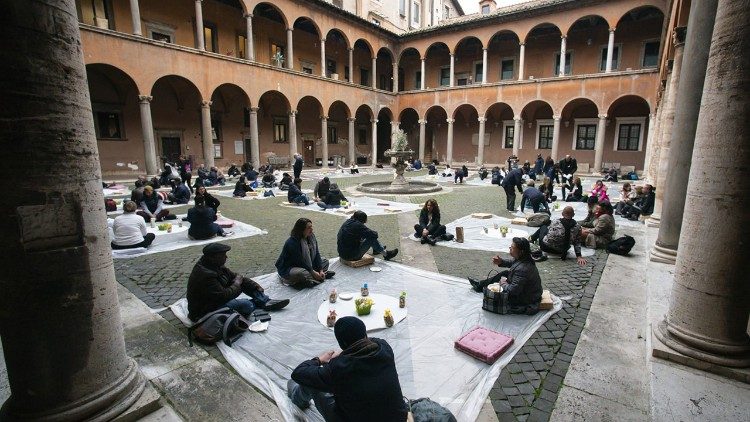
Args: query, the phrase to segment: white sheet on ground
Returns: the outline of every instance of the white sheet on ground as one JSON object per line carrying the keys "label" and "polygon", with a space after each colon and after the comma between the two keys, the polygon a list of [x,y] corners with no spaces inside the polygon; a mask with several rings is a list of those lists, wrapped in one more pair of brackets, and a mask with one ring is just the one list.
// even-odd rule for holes
{"label": "white sheet on ground", "polygon": [[113,198],[130,197],[132,193],[130,189],[124,186],[113,188],[103,188],[103,193],[106,198]]}
{"label": "white sheet on ground", "polygon": [[473,177],[467,180],[465,178],[465,184],[474,186],[497,186],[498,188],[501,186],[493,185],[492,185],[491,180],[492,180],[490,175],[484,179],[485,180],[481,180],[477,175],[477,177]]}
{"label": "white sheet on ground", "polygon": [[300,177],[304,180],[312,180],[316,181],[326,177],[332,180],[339,178],[359,177],[369,175],[376,175],[393,174],[394,170],[389,168],[383,169],[366,169],[360,168],[359,173],[351,174],[350,168],[348,168],[324,170],[303,171]]}
{"label": "white sheet on ground", "polygon": [[[424,181],[442,184],[448,184],[452,185],[457,183],[454,183],[454,177],[452,176],[448,177],[444,177],[439,174],[437,175],[425,175],[413,177],[409,178],[408,180],[420,181]],[[475,184],[467,183],[467,179],[464,179],[463,185],[474,186],[478,186]],[[456,185],[462,185],[460,182]]]}
{"label": "white sheet on ground", "polygon": [[[472,292],[466,280],[421,270],[400,264],[377,260],[383,271],[374,274],[367,267],[353,268],[341,265],[337,259],[332,259],[330,268],[338,273],[334,278],[314,288],[301,291],[280,284],[275,273],[253,278],[265,287],[265,292],[272,298],[290,297],[291,303],[283,311],[273,313],[268,332],[244,334],[231,348],[220,343],[219,349],[230,364],[247,380],[275,400],[286,420],[322,421],[321,416],[312,407],[303,413],[286,398],[286,382],[298,364],[323,351],[338,348],[333,332],[318,322],[316,315],[320,302],[327,299],[329,290],[334,287],[340,292],[357,291],[363,282],[367,282],[371,292],[397,296],[402,291],[407,291],[408,318],[393,327],[369,334],[387,340],[393,349],[403,394],[410,398],[429,397],[450,409],[459,421],[474,421],[501,371],[536,330],[563,306],[561,300],[553,295],[554,309],[533,315],[498,315],[481,310],[482,295]],[[454,341],[464,333],[478,325],[508,334],[515,339],[514,345],[491,366],[454,349]],[[170,307],[178,318],[188,324],[186,299],[182,299]]]}
{"label": "white sheet on ground", "polygon": [[[170,209],[179,207],[184,206],[193,206],[194,204],[194,200],[192,199],[186,204],[165,204],[163,205],[163,209]],[[107,215],[111,217],[117,216],[123,214],[122,205],[123,200],[122,202],[121,200],[119,204],[118,202],[118,210],[114,211],[107,212]]]}
{"label": "white sheet on ground", "polygon": [[[286,198],[287,196],[287,191],[282,190],[277,187],[275,187],[270,190],[274,193],[274,196],[264,196],[263,192],[269,189],[263,188],[257,188],[256,191],[260,193],[256,196],[251,196],[249,195],[245,197],[235,198],[233,194],[235,190],[227,190],[217,191],[216,194],[220,196],[227,197],[244,200],[257,200],[277,197]],[[314,192],[310,189],[303,189],[302,192],[308,194]]]}
{"label": "white sheet on ground", "polygon": [[[365,196],[353,197],[348,198],[350,203],[349,209],[342,208],[327,209],[323,209],[313,202],[306,206],[290,205],[280,204],[283,206],[297,208],[303,210],[319,212],[335,215],[347,218],[350,217],[354,210],[359,210],[363,211],[369,216],[394,214],[408,212],[412,212],[421,208],[420,204],[397,202]],[[355,205],[350,205],[353,201]],[[389,204],[387,205],[377,205],[379,204]]]}

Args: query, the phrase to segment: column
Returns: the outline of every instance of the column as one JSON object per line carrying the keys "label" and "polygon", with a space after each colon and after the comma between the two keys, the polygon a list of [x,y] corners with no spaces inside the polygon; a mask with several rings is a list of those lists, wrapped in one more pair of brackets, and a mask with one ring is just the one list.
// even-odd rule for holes
{"label": "column", "polygon": [[376,64],[377,58],[375,55],[372,59],[372,77],[371,86],[374,90],[375,89],[377,88],[377,77]]}
{"label": "column", "polygon": [[606,63],[605,72],[608,73],[612,72],[613,63],[614,43],[615,29],[613,28],[609,30],[608,48],[607,50]]}
{"label": "column", "polygon": [[158,174],[158,161],[155,146],[153,125],[150,106],[151,96],[139,95],[140,112],[142,131],[144,143],[145,162],[147,176],[153,176]]}
{"label": "column", "polygon": [[323,162],[323,167],[328,167],[328,156],[329,154],[328,147],[327,116],[321,116],[321,125],[322,137],[321,135]]}
{"label": "column", "polygon": [[519,56],[519,65],[518,78],[519,82],[524,80],[524,76],[525,54],[525,45],[524,43],[520,43]]}
{"label": "column", "polygon": [[141,24],[138,0],[130,0],[130,4],[131,16],[133,28],[133,34],[136,35],[141,36],[142,34]]}
{"label": "column", "polygon": [[115,277],[103,204],[102,183],[75,3],[71,1],[37,1],[13,0],[4,2],[4,17],[0,32],[4,40],[23,40],[24,49],[5,49],[0,66],[3,106],[0,110],[0,121],[14,123],[0,125],[0,139],[13,141],[15,145],[0,149],[3,176],[12,178],[13,187],[3,194],[4,223],[0,227],[3,269],[0,322],[10,393],[0,412],[0,420],[112,420],[133,404],[142,394],[145,384],[136,364],[126,353]]}
{"label": "column", "polygon": [[602,167],[602,163],[604,148],[604,143],[606,128],[606,124],[607,114],[600,114],[599,117],[598,124],[596,132],[595,145],[595,153],[594,172],[596,173],[600,171]]}
{"label": "column", "polygon": [[210,107],[212,103],[211,101],[201,101],[201,129],[203,148],[204,162],[207,168],[208,167],[214,166],[214,155]]}
{"label": "column", "polygon": [[447,153],[446,160],[447,164],[452,165],[453,143],[453,124],[455,121],[455,119],[449,118],[445,120],[448,124],[447,131]]}
{"label": "column", "polygon": [[253,37],[252,24],[253,14],[245,14],[246,22],[246,52],[247,56],[246,59],[251,61],[255,61],[254,42]]}
{"label": "column", "polygon": [[419,149],[418,154],[419,152],[418,158],[419,156],[420,161],[424,162],[425,158],[425,146],[426,139],[425,141],[426,129],[426,119],[420,119],[419,122],[420,127],[419,131]]}
{"label": "column", "polygon": [[559,75],[557,76],[565,76],[566,72],[565,73],[566,63],[566,37],[564,34],[561,38],[560,57],[560,62]]}
{"label": "column", "polygon": [[[653,124],[653,132],[647,144],[643,173],[643,179],[647,181],[652,182],[654,178],[651,174],[655,174],[655,166],[654,161],[658,162],[658,150],[659,140],[663,119],[663,114],[665,98],[665,91],[657,92],[657,103],[656,118]],[[656,159],[652,158],[656,155]]]}
{"label": "column", "polygon": [[455,81],[454,71],[455,65],[455,56],[452,52],[450,55],[450,73],[449,86],[453,88]]}
{"label": "column", "polygon": [[421,90],[425,90],[426,88],[425,82],[426,80],[426,59],[422,57],[421,62],[421,71],[420,78]]}
{"label": "column", "polygon": [[522,128],[522,120],[520,116],[516,116],[514,119],[514,125],[513,148],[513,155],[518,156],[520,145],[520,140]]}
{"label": "column", "polygon": [[252,164],[256,169],[260,167],[259,138],[258,119],[257,113],[259,109],[258,107],[251,107],[250,112],[250,126],[251,148],[251,154]]}
{"label": "column", "polygon": [[322,78],[327,76],[326,67],[325,46],[326,41],[325,39],[321,39],[320,44],[321,42],[320,55],[321,70],[321,74]]}
{"label": "column", "polygon": [[478,118],[479,123],[478,144],[478,152],[477,165],[480,166],[484,163],[484,146],[485,130],[486,118],[482,116]]}
{"label": "column", "polygon": [[195,0],[195,9],[196,29],[197,48],[202,51],[205,51],[204,26],[203,22],[202,9],[202,0]]}
{"label": "column", "polygon": [[296,118],[297,110],[291,110],[289,114],[289,139],[290,157],[291,160],[298,151],[297,138],[297,131]]}
{"label": "column", "polygon": [[685,27],[678,27],[674,29],[673,36],[674,49],[673,54],[673,65],[669,90],[669,96],[665,105],[664,123],[660,140],[660,148],[655,174],[656,198],[653,215],[646,221],[646,225],[650,227],[657,227],[660,225],[664,194],[666,190],[666,176],[668,168],[668,161],[671,149],[671,142],[674,126],[675,112],[677,105],[677,94],[679,87],[681,76],[681,68],[686,29]]}
{"label": "column", "polygon": [[553,133],[551,153],[550,155],[556,163],[558,161],[559,151],[560,126],[561,120],[561,116],[557,115],[553,115]]}
{"label": "column", "polygon": [[[750,10],[745,2],[720,1],[717,7],[688,181],[686,202],[675,269],[674,282],[666,318],[655,330],[656,337],[668,347],[682,355],[679,361],[692,366],[705,366],[745,367],[750,366],[750,338],[746,332],[750,310],[750,290],[748,284],[750,245],[747,240],[750,223],[750,201],[745,184],[731,181],[744,181],[750,179],[750,150],[748,146],[749,133],[746,117],[750,109],[750,99],[747,95],[747,82],[750,78],[750,58],[746,53],[750,47],[750,28],[746,23],[750,18]],[[655,347],[654,356],[668,357],[678,355],[667,351],[658,351]],[[727,63],[732,63],[733,72],[727,73]]]}
{"label": "column", "polygon": [[349,164],[350,166],[356,163],[356,151],[355,128],[355,118],[351,117],[347,119],[349,123],[348,126],[348,142]]}
{"label": "column", "polygon": [[483,70],[482,75],[482,79],[481,83],[486,85],[488,78],[487,79],[488,67],[488,50],[487,48],[483,48],[483,60],[482,64]]}
{"label": "column", "polygon": [[393,63],[393,78],[392,76],[393,84],[392,91],[394,94],[399,92],[398,91],[399,80],[398,77],[398,65],[397,63]]}
{"label": "column", "polygon": [[349,47],[348,51],[348,55],[349,75],[348,82],[353,84],[354,78],[354,72],[353,49]]}
{"label": "column", "polygon": [[377,127],[378,119],[372,119],[371,122],[371,157],[372,155],[371,163],[374,168],[377,163]]}
{"label": "column", "polygon": [[676,257],[683,218],[691,160],[700,108],[707,63],[718,0],[707,0],[699,2],[691,3],[691,9],[683,54],[683,62],[691,64],[681,71],[681,78],[677,92],[675,117],[671,145],[675,147],[667,159],[667,173],[664,186],[669,188],[664,190],[663,205],[658,237],[650,255],[652,261],[674,264]]}
{"label": "column", "polygon": [[293,47],[293,28],[287,28],[287,49],[286,68],[294,70]]}

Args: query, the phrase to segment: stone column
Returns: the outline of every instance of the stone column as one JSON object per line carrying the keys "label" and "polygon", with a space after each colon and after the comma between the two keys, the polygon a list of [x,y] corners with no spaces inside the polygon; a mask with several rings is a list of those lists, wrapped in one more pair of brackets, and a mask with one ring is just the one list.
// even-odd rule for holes
{"label": "stone column", "polygon": [[99,158],[74,0],[3,1],[3,23],[0,34],[4,40],[20,40],[18,48],[0,48],[0,92],[4,93],[0,111],[0,137],[5,147],[0,150],[0,176],[14,185],[4,193],[2,204],[3,222],[0,226],[2,271],[0,278],[0,328],[10,393],[0,412],[0,420],[112,420],[132,405],[141,395],[146,384],[135,362],[126,355],[115,277],[107,229]]}
{"label": "stone column", "polygon": [[377,163],[377,127],[378,119],[371,119],[371,138],[372,146],[371,144],[372,164],[373,168]]}
{"label": "stone column", "polygon": [[136,35],[141,36],[142,32],[140,16],[139,5],[138,0],[130,0],[130,4],[131,16],[133,28],[133,34]]}
{"label": "stone column", "polygon": [[654,212],[645,224],[650,227],[658,227],[660,223],[664,194],[666,190],[666,175],[668,168],[668,161],[670,153],[671,140],[673,133],[677,97],[681,76],[681,68],[686,29],[685,27],[676,27],[673,33],[674,53],[674,61],[671,79],[671,85],[669,89],[669,97],[666,105],[664,118],[665,122],[660,142],[660,150],[655,182],[656,190],[656,198]]}
{"label": "stone column", "polygon": [[446,158],[447,164],[451,165],[453,156],[453,124],[455,121],[455,119],[449,118],[446,121],[448,125],[447,130],[447,154]]}
{"label": "stone column", "polygon": [[349,83],[353,83],[354,79],[354,72],[353,49],[349,47],[348,52],[349,76],[348,81]]}
{"label": "stone column", "polygon": [[328,167],[328,160],[329,152],[328,145],[327,116],[321,116],[321,128],[322,134],[321,139],[322,145],[323,167]]}
{"label": "stone column", "polygon": [[214,166],[214,157],[213,142],[211,120],[211,113],[210,109],[212,102],[210,101],[201,101],[201,127],[204,161],[206,167]]}
{"label": "stone column", "polygon": [[487,80],[488,64],[488,50],[487,48],[483,48],[483,60],[482,65],[483,69],[482,78],[482,84],[486,84],[488,79]]}
{"label": "stone column", "polygon": [[398,75],[398,65],[397,63],[393,63],[393,78],[392,76],[393,84],[392,91],[394,94],[399,92],[398,91],[399,80]]}
{"label": "stone column", "polygon": [[321,45],[320,50],[321,76],[323,77],[327,77],[326,67],[325,46],[326,40],[324,39],[320,39]]}
{"label": "stone column", "polygon": [[607,114],[601,114],[597,117],[599,118],[596,132],[595,145],[595,154],[594,169],[594,173],[598,173],[602,168],[602,163],[604,148],[604,144],[606,129],[606,124]]}
{"label": "stone column", "polygon": [[197,48],[202,51],[205,51],[204,26],[203,22],[202,9],[202,0],[195,0],[195,10],[196,28],[196,32]]}
{"label": "stone column", "polygon": [[675,264],[685,204],[690,166],[700,108],[707,63],[718,0],[705,0],[700,2],[691,3],[691,9],[683,54],[683,62],[691,64],[681,71],[681,77],[676,96],[676,110],[671,145],[675,147],[667,159],[667,173],[664,186],[662,214],[658,237],[650,255],[652,261]]}
{"label": "stone column", "polygon": [[425,145],[426,139],[425,141],[426,129],[426,119],[420,119],[419,122],[420,127],[419,138],[419,154],[418,156],[421,161],[425,161]]}
{"label": "stone column", "polygon": [[478,144],[478,148],[477,165],[480,166],[484,163],[484,146],[485,130],[486,118],[483,116],[478,118],[479,123]]}
{"label": "stone column", "polygon": [[[750,98],[747,93],[750,76],[750,34],[750,9],[745,2],[720,1],[717,8],[688,182],[686,202],[678,251],[669,310],[664,321],[655,329],[656,336],[667,346],[682,355],[678,361],[704,369],[716,365],[732,367],[750,367],[750,338],[746,332],[750,312],[750,290],[748,286],[750,270],[750,244],[747,240],[750,235],[750,201],[744,181],[750,179],[750,128],[746,116],[750,115]],[[659,352],[654,348],[655,355],[669,358],[677,353]],[[726,71],[729,62],[733,71]]]}
{"label": "stone column", "polygon": [[349,160],[350,166],[356,163],[356,151],[355,128],[355,123],[356,119],[351,116],[348,120],[348,135],[349,139],[348,146]]}
{"label": "stone column", "polygon": [[254,43],[252,25],[253,14],[245,14],[246,22],[246,55],[247,55],[246,59],[251,61],[255,61]]}
{"label": "stone column", "polygon": [[644,174],[646,168],[648,164],[648,151],[652,142],[654,143],[655,131],[657,124],[657,114],[653,113],[649,114],[648,122],[649,128],[647,133],[646,144],[646,148],[647,152],[646,157],[644,164]]}
{"label": "stone column", "polygon": [[556,163],[558,161],[559,151],[560,126],[561,120],[561,116],[557,115],[553,115],[553,133],[551,153],[550,155]]}
{"label": "stone column", "polygon": [[560,62],[559,75],[557,76],[565,76],[566,72],[565,73],[566,61],[566,42],[567,38],[564,34],[561,38],[560,57]]}
{"label": "stone column", "polygon": [[294,63],[293,32],[293,28],[287,28],[287,49],[286,68],[293,70],[294,68]]}
{"label": "stone column", "polygon": [[612,72],[613,62],[614,44],[615,32],[615,28],[611,28],[609,31],[608,46],[606,60],[605,72],[608,73]]}
{"label": "stone column", "polygon": [[292,109],[289,113],[289,138],[290,158],[294,157],[294,155],[298,153],[297,136],[297,132],[296,117],[297,111]]}
{"label": "stone column", "polygon": [[258,119],[258,115],[259,107],[251,107],[250,112],[250,126],[251,148],[251,152],[252,164],[256,169],[260,167],[259,138]]}
{"label": "stone column", "polygon": [[519,54],[519,63],[518,78],[519,82],[524,80],[524,76],[525,54],[525,45],[524,43],[520,43]]}
{"label": "stone column", "polygon": [[[644,163],[643,179],[652,183],[656,183],[653,180],[652,174],[655,174],[655,166],[654,161],[658,162],[659,144],[659,139],[661,131],[665,98],[667,93],[665,88],[661,95],[661,98],[657,104],[656,117],[653,125],[654,127],[652,135],[647,144],[646,153]],[[659,98],[657,94],[657,99]]]}
{"label": "stone column", "polygon": [[372,57],[372,81],[371,86],[374,90],[375,89],[377,88],[377,73],[376,69],[377,63],[377,56]]}
{"label": "stone column", "polygon": [[517,116],[514,119],[514,125],[513,148],[513,155],[518,156],[520,145],[519,146],[521,136],[522,126],[522,121],[521,117]]}
{"label": "stone column", "polygon": [[139,95],[140,112],[142,131],[144,143],[144,150],[146,170],[148,176],[153,176],[158,174],[158,161],[155,147],[154,134],[151,112],[150,103],[153,97],[143,95]]}
{"label": "stone column", "polygon": [[452,52],[450,55],[450,72],[449,85],[450,87],[454,87],[455,83],[455,75],[454,71],[455,67],[455,56]]}
{"label": "stone column", "polygon": [[426,74],[425,76],[426,68],[426,59],[422,57],[421,62],[421,71],[420,78],[421,90],[425,90],[426,88],[425,82],[426,80]]}

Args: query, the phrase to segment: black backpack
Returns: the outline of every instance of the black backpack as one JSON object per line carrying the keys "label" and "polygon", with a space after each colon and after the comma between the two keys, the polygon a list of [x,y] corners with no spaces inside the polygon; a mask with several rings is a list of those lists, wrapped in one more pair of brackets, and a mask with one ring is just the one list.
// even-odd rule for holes
{"label": "black backpack", "polygon": [[188,341],[192,347],[194,339],[202,344],[211,345],[223,340],[226,345],[231,346],[243,333],[249,329],[250,322],[237,312],[227,307],[225,307],[205,315],[188,328]]}
{"label": "black backpack", "polygon": [[610,242],[607,247],[608,252],[611,253],[621,255],[628,255],[631,250],[635,244],[635,239],[628,235],[624,236]]}

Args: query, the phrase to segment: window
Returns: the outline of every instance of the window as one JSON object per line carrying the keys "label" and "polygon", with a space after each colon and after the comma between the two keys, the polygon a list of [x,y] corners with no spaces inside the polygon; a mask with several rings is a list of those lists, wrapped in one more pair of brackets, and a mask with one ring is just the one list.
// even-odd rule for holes
{"label": "window", "polygon": [[449,86],[450,82],[450,66],[448,66],[440,69],[439,78],[439,85],[442,86]]}
{"label": "window", "polygon": [[414,2],[412,6],[412,21],[415,25],[420,23],[421,15],[420,17],[421,13],[420,14],[421,7],[420,3]]}
{"label": "window", "polygon": [[117,110],[109,110],[105,111],[101,110],[94,110],[95,126],[95,130],[97,139],[124,139],[123,132],[121,111]]}
{"label": "window", "polygon": [[218,52],[218,41],[217,28],[215,24],[207,22],[204,22],[204,35],[205,47],[206,51],[214,52],[214,53]]}
{"label": "window", "polygon": [[381,74],[379,78],[379,86],[378,84],[379,89],[384,90],[390,90],[389,85],[389,83],[387,75]]}
{"label": "window", "polygon": [[642,64],[642,67],[645,68],[657,67],[659,59],[659,52],[660,44],[658,40],[654,41],[645,42],[644,45]]}
{"label": "window", "polygon": [[284,143],[288,142],[288,136],[287,138],[288,130],[288,117],[284,116],[273,116],[273,143]]}
{"label": "window", "polygon": [[114,16],[111,0],[84,0],[80,2],[76,2],[79,21],[86,24],[93,25],[103,29],[115,29],[113,18]]}
{"label": "window", "polygon": [[488,5],[483,5],[481,9],[481,13],[484,15],[485,14],[489,14],[490,10],[490,6]]}
{"label": "window", "polygon": [[237,37],[237,47],[236,45],[237,51],[237,56],[238,58],[249,59],[247,55],[246,48],[246,36],[242,34],[238,34]]}
{"label": "window", "polygon": [[549,124],[546,122],[537,121],[538,135],[538,149],[552,149],[553,131],[553,125]]}
{"label": "window", "polygon": [[[572,63],[572,51],[567,51],[565,57],[565,75],[571,75]],[[555,60],[554,75],[557,76],[559,75],[560,61],[560,54],[558,51],[555,55]]]}
{"label": "window", "polygon": [[329,125],[327,128],[327,143],[330,144],[337,144],[338,142],[337,132],[337,128],[334,126]]}
{"label": "window", "polygon": [[331,59],[326,59],[326,73],[329,78],[332,74],[337,73],[337,63],[335,60]]}
{"label": "window", "polygon": [[514,78],[514,59],[503,59],[501,62],[501,80],[510,80]]}
{"label": "window", "polygon": [[512,121],[510,123],[506,123],[504,127],[504,133],[503,148],[513,148],[514,136],[514,131],[515,127]]}
{"label": "window", "polygon": [[474,67],[474,83],[482,83],[483,79],[483,63],[481,62],[475,62]]}
{"label": "window", "polygon": [[[615,44],[613,49],[612,66],[612,70],[619,69],[621,45],[619,44]],[[606,63],[608,51],[608,46],[604,46],[601,48],[600,71],[606,71]]]}
{"label": "window", "polygon": [[399,13],[401,17],[404,17],[406,14],[406,0],[399,0]]}
{"label": "window", "polygon": [[646,117],[625,117],[616,119],[617,123],[615,132],[614,149],[616,151],[642,151],[643,131],[646,121]]}
{"label": "window", "polygon": [[366,145],[367,143],[367,130],[366,126],[362,126],[364,127],[359,127],[358,132],[358,144],[361,145]]}
{"label": "window", "polygon": [[271,41],[270,46],[270,56],[272,64],[278,67],[283,67],[286,58],[285,55],[285,47],[282,45],[275,42]]}
{"label": "window", "polygon": [[369,69],[360,68],[360,84],[364,86],[369,86]]}
{"label": "window", "polygon": [[213,144],[214,158],[221,158],[223,157],[222,152],[222,144],[220,143],[215,143]]}
{"label": "window", "polygon": [[576,139],[575,150],[594,150],[595,144],[596,132],[597,124],[576,124]]}
{"label": "window", "polygon": [[174,43],[175,28],[167,25],[153,22],[146,22],[146,32],[148,37],[154,40],[163,42],[168,43]]}
{"label": "window", "polygon": [[471,83],[471,77],[469,73],[460,73],[462,74],[457,74],[455,78],[455,82],[457,86],[464,86],[470,83]]}

